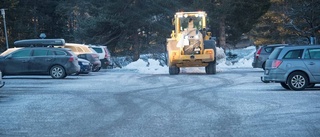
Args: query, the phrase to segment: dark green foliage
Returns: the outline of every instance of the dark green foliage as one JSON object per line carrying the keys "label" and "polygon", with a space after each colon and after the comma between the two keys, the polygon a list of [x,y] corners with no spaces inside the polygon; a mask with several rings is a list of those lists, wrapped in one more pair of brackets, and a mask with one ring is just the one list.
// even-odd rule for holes
{"label": "dark green foliage", "polygon": [[[48,38],[63,38],[68,42],[107,45],[111,50],[113,55],[135,55],[137,58],[140,53],[163,52],[165,51],[166,38],[170,37],[170,33],[173,28],[171,21],[176,11],[196,11],[203,10],[208,13],[209,21],[209,26],[214,36],[218,36],[221,31],[220,25],[223,18],[225,23],[226,41],[234,45],[240,38],[244,34],[255,28],[255,31],[251,31],[252,36],[261,36],[260,32],[275,29],[280,25],[287,25],[283,30],[293,29],[293,26],[288,26],[288,22],[277,23],[271,22],[265,22],[266,26],[261,25],[260,17],[269,9],[270,4],[269,0],[262,0],[260,1],[252,0],[174,0],[89,0],[25,0],[0,0],[1,8],[6,8],[6,17],[10,48],[13,47],[13,42],[20,39],[39,38],[40,33],[45,33]],[[298,12],[286,10],[285,14],[302,27],[308,25],[308,22],[303,22],[299,17]],[[2,16],[0,19],[0,44],[3,49],[5,43],[2,20]],[[317,26],[310,30],[303,30],[310,32],[318,36]],[[269,14],[271,18],[280,15],[276,10],[274,14]],[[318,11],[309,10],[307,11],[318,13],[319,9],[313,8]],[[269,35],[270,39],[278,39],[272,35]],[[258,24],[263,27],[257,28],[257,22]],[[283,34],[284,32],[279,33],[275,31],[276,34]],[[289,21],[288,17],[285,21]]]}

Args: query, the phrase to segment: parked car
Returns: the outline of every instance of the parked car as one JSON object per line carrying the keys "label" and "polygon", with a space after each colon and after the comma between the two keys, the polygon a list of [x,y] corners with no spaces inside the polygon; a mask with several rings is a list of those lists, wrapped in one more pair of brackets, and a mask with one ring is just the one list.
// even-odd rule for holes
{"label": "parked car", "polygon": [[92,71],[92,64],[87,60],[79,58],[78,61],[79,66],[80,64],[80,72],[76,74],[79,74],[77,75],[82,74],[90,74],[88,73]]}
{"label": "parked car", "polygon": [[260,46],[257,50],[254,55],[254,59],[252,63],[253,68],[260,68],[265,69],[265,63],[267,59],[272,52],[276,47],[285,46],[289,44],[270,44],[272,45],[268,45]]}
{"label": "parked car", "polygon": [[6,76],[7,75],[49,75],[53,78],[58,79],[64,78],[68,75],[74,74],[80,72],[80,67],[78,64],[78,58],[71,50],[60,48],[53,48],[47,45],[52,45],[56,39],[47,40],[37,39],[33,39],[31,40],[26,40],[16,41],[14,44],[17,46],[26,46],[31,44],[39,46],[47,46],[45,47],[35,47],[13,48],[9,49],[1,54],[0,55],[0,70],[2,71],[2,75]]}
{"label": "parked car", "polygon": [[286,89],[297,90],[303,90],[306,88],[314,87],[315,85],[320,83],[320,45],[310,45],[306,46],[287,46],[277,47],[271,54],[266,62],[266,67],[263,75],[261,79],[264,83],[273,82],[280,83],[282,87]]}
{"label": "parked car", "polygon": [[67,48],[71,49],[78,57],[89,61],[92,65],[92,71],[96,72],[100,70],[101,68],[101,61],[99,59],[99,55],[95,51],[90,49],[88,46],[81,44],[70,43],[66,43],[65,45],[59,47]]}
{"label": "parked car", "polygon": [[102,65],[101,64],[102,68],[113,68],[113,63],[111,59],[111,55],[107,47],[108,46],[96,45],[89,45],[90,48],[94,50],[94,51],[98,53],[99,57],[100,60]]}
{"label": "parked car", "polygon": [[2,88],[5,84],[5,83],[2,79],[2,73],[0,69],[0,88]]}

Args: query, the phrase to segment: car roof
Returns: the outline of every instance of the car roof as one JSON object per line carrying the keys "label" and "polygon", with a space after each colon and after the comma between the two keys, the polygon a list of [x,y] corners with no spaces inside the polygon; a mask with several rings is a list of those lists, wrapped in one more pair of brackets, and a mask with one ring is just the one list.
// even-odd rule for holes
{"label": "car roof", "polygon": [[88,46],[84,44],[72,43],[67,43],[63,46]]}
{"label": "car roof", "polygon": [[284,46],[284,48],[290,48],[295,49],[308,48],[312,48],[316,47],[320,48],[320,45],[287,45],[289,46]]}
{"label": "car roof", "polygon": [[65,40],[63,39],[27,39],[23,40],[19,40],[14,42],[14,45],[17,47],[39,47],[50,46],[65,45]]}
{"label": "car roof", "polygon": [[268,45],[264,45],[264,47],[273,47],[284,46],[288,46],[290,44],[270,44]]}

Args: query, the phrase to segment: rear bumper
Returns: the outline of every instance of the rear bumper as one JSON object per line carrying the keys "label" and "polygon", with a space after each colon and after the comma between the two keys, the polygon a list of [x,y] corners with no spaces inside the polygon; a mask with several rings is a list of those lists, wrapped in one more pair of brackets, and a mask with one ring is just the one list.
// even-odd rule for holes
{"label": "rear bumper", "polygon": [[76,73],[80,72],[80,66],[78,64],[76,65],[73,64],[68,67],[66,67],[66,71],[67,75],[75,74]]}
{"label": "rear bumper", "polygon": [[266,83],[275,82],[275,83],[286,82],[285,72],[284,74],[284,72],[280,72],[275,70],[265,70],[264,73],[264,75],[260,78],[262,82]]}

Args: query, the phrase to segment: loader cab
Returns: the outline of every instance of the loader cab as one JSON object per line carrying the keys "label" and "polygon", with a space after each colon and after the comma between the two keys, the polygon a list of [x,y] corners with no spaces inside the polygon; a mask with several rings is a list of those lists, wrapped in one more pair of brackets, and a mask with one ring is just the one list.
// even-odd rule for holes
{"label": "loader cab", "polygon": [[194,24],[194,28],[198,30],[202,30],[202,29],[206,28],[206,18],[207,14],[204,12],[200,11],[201,12],[180,12],[176,13],[175,18],[175,23],[174,21],[175,27],[175,32],[178,33],[179,33],[187,29],[188,27],[189,20],[192,19]]}

